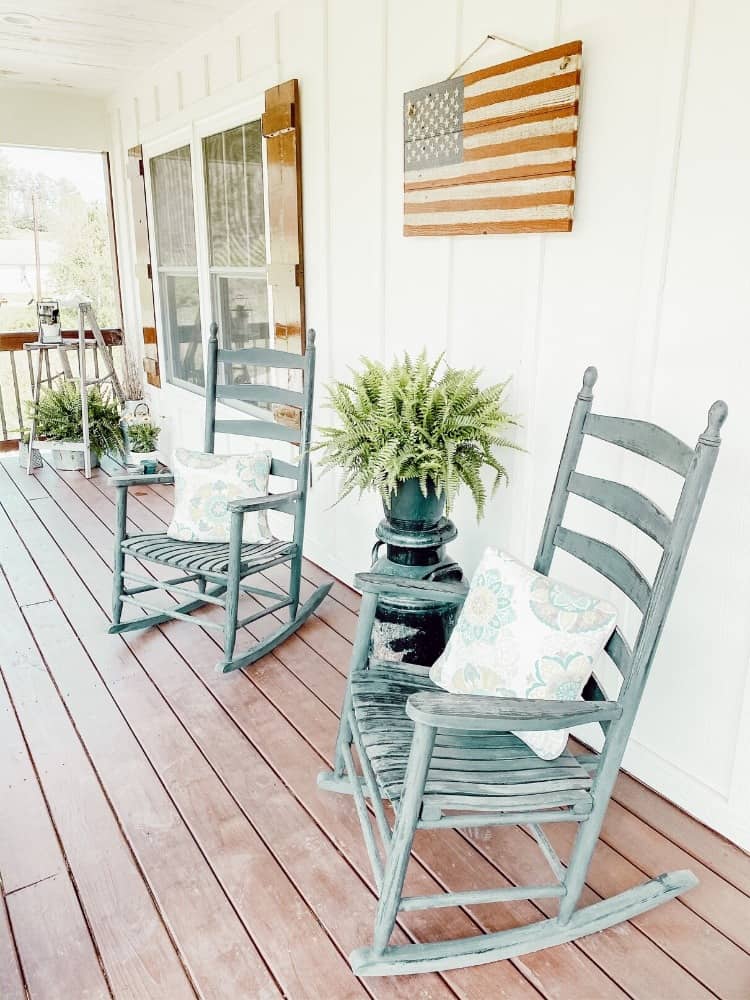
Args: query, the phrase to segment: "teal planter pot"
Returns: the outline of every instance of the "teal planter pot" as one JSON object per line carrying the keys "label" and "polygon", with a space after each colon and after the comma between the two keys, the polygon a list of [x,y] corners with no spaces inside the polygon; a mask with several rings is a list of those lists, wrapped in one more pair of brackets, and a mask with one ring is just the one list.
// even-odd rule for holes
{"label": "teal planter pot", "polygon": [[418,478],[412,478],[400,484],[395,492],[391,492],[390,505],[383,504],[384,512],[392,527],[399,530],[414,531],[423,531],[436,527],[443,515],[445,506],[445,493],[438,496],[432,481],[427,482],[427,496],[423,495]]}

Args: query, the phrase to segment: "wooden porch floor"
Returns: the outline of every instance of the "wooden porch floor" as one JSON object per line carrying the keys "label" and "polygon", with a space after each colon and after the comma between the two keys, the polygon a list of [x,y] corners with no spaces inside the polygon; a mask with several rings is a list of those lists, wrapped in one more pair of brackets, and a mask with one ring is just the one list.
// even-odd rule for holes
{"label": "wooden porch floor", "polygon": [[[112,561],[113,490],[102,472],[88,482],[79,473],[57,473],[48,466],[29,478],[8,455],[0,466],[0,872],[0,998],[62,998],[303,998],[396,997],[534,1000],[750,998],[750,858],[626,775],[621,775],[590,876],[588,900],[617,892],[668,869],[691,867],[701,884],[688,895],[621,927],[534,955],[466,971],[409,978],[359,981],[348,971],[347,952],[369,941],[375,897],[351,800],[318,791],[315,774],[330,761],[358,603],[357,595],[341,583],[297,636],[244,673],[216,675],[217,648],[209,632],[183,623],[122,637],[107,635]],[[497,830],[418,833],[410,876],[412,893],[545,879],[544,863],[529,835],[516,827]],[[530,921],[547,912],[544,904],[522,903],[404,914],[401,940],[476,933]],[[132,490],[130,511],[135,530],[159,530],[171,514],[169,488]],[[568,831],[552,825],[548,833],[563,857],[571,842]],[[310,563],[305,569],[307,590],[327,576]]]}

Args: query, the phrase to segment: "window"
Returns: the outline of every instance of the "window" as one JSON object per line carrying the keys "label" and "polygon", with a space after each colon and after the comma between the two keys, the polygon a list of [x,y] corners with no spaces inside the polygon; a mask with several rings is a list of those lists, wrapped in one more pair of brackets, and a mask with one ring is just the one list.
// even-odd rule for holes
{"label": "window", "polygon": [[[146,146],[147,199],[153,223],[149,235],[154,271],[159,333],[166,355],[165,372],[168,382],[200,392],[204,386],[203,357],[210,321],[217,321],[222,350],[272,347],[296,352],[304,351],[304,277],[302,240],[301,161],[298,128],[298,81],[292,79],[265,91],[265,112],[246,110],[242,117],[230,109],[191,126],[181,139],[172,138],[173,149],[156,142],[152,154]],[[282,379],[285,387],[300,388],[300,372],[222,364],[217,377],[229,383],[256,382],[271,384]],[[294,407],[270,406],[276,421],[299,425]],[[255,410],[256,404],[236,403],[244,409]]]}
{"label": "window", "polygon": [[54,298],[61,302],[61,320],[64,329],[78,329],[77,302],[84,297],[91,300],[99,325],[103,328],[119,328],[121,322],[118,285],[115,276],[111,227],[108,164],[105,156],[99,153],[16,147],[0,147],[0,332],[17,332],[37,329],[36,301],[40,298]]}
{"label": "window", "polygon": [[[265,205],[261,125],[255,121],[205,138],[202,142],[205,180],[210,282],[213,314],[219,325],[221,346],[227,349],[270,346],[270,307],[266,265]],[[228,382],[267,381],[269,372],[249,371],[248,366],[226,366],[224,376]]]}
{"label": "window", "polygon": [[168,377],[171,382],[199,388],[204,387],[204,373],[197,258],[190,147],[184,146],[152,158],[150,163],[155,229],[156,251],[161,311],[167,353]]}

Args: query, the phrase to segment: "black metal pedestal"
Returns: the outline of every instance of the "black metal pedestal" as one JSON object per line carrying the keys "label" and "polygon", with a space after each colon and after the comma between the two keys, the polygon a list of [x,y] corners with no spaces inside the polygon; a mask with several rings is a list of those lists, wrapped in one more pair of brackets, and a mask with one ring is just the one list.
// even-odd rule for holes
{"label": "black metal pedestal", "polygon": [[[372,641],[372,652],[376,658],[391,659],[431,666],[444,649],[456,616],[456,605],[433,602],[416,601],[404,598],[389,597],[379,599]],[[433,527],[423,529],[405,528],[385,517],[376,528],[377,541],[373,549],[373,572],[420,580],[459,581],[463,579],[461,567],[445,553],[445,545],[457,537],[457,529],[451,520],[442,517]],[[384,544],[387,550],[383,557],[379,552]]]}

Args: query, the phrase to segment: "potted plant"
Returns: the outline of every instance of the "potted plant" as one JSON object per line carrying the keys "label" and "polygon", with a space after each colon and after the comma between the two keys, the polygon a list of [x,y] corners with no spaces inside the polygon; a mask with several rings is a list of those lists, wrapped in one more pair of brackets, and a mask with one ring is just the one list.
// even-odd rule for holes
{"label": "potted plant", "polygon": [[151,468],[156,469],[159,459],[156,449],[160,428],[149,420],[134,420],[127,423],[127,438],[131,455],[135,461],[140,461],[142,469],[145,463]]}
{"label": "potted plant", "polygon": [[480,388],[478,369],[456,370],[445,363],[443,355],[430,364],[424,351],[415,361],[406,355],[388,367],[363,357],[361,371],[353,372],[350,382],[334,382],[328,387],[329,405],[339,417],[340,425],[321,428],[322,468],[339,468],[344,471],[340,500],[356,489],[378,491],[388,520],[397,528],[420,531],[435,527],[445,510],[450,513],[460,486],[467,486],[475,501],[478,520],[483,516],[487,493],[480,471],[487,466],[494,472],[493,492],[508,473],[494,453],[498,448],[518,448],[506,435],[517,422],[501,405],[507,382]]}
{"label": "potted plant", "polygon": [[[35,412],[38,436],[53,441],[52,461],[58,468],[70,470],[84,469],[84,452],[80,390],[77,384],[72,382],[64,382],[59,386],[47,389],[42,395]],[[89,438],[92,468],[97,465],[100,454],[112,452],[122,456],[124,443],[117,403],[103,395],[97,386],[88,389]],[[33,403],[29,409],[33,414]]]}

